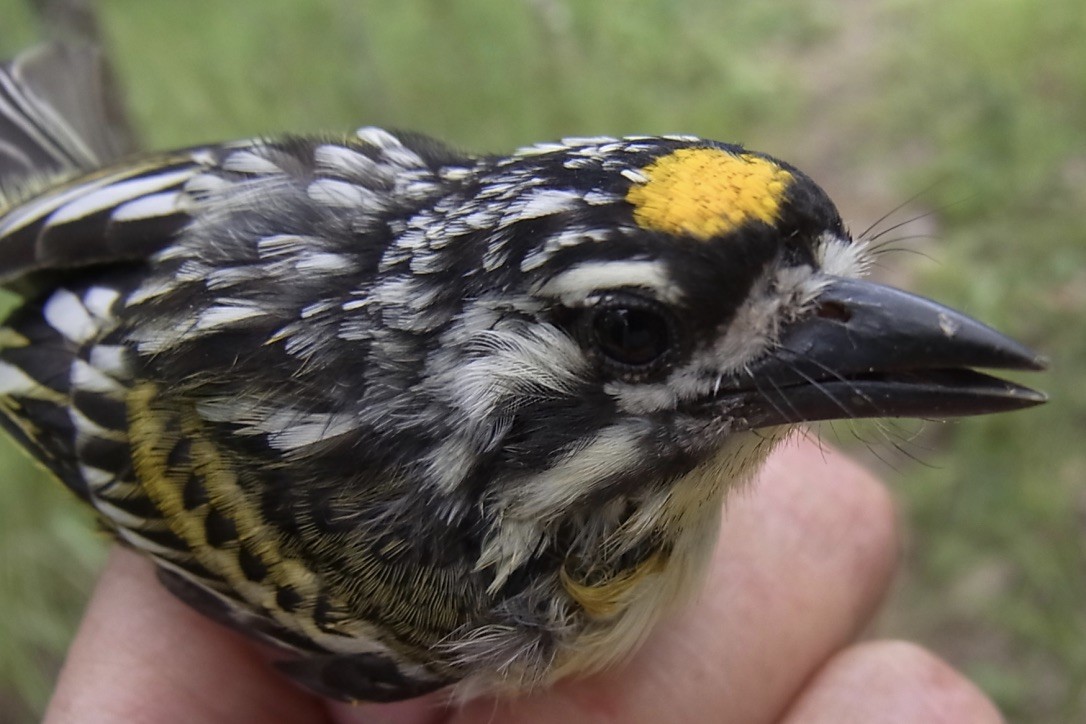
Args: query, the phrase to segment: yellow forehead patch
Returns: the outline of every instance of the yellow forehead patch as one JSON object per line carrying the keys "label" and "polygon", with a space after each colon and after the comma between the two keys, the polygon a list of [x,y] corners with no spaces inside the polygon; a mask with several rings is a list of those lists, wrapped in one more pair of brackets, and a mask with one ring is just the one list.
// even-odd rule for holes
{"label": "yellow forehead patch", "polygon": [[771,224],[777,220],[783,197],[793,178],[792,174],[770,161],[752,154],[735,155],[717,148],[684,148],[659,158],[639,171],[648,180],[632,185],[625,199],[634,206],[634,219],[641,228],[705,240],[732,232],[754,219]]}

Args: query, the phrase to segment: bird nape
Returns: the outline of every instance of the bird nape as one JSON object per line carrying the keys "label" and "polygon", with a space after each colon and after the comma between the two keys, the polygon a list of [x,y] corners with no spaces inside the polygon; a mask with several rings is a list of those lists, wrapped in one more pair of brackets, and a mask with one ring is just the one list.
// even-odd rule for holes
{"label": "bird nape", "polygon": [[316,692],[341,699],[389,701],[452,685],[457,696],[523,691],[618,662],[641,642],[660,615],[695,590],[714,542],[723,496],[747,479],[791,426],[816,420],[869,417],[949,417],[1025,408],[1045,400],[1038,392],[976,370],[1040,370],[1036,354],[958,311],[864,278],[871,253],[849,235],[833,203],[809,177],[782,160],[738,146],[689,136],[568,138],[499,156],[463,155],[425,137],[365,127],[350,134],[244,141],[122,158],[91,93],[103,84],[78,81],[95,65],[93,48],[55,46],[21,56],[0,70],[0,281],[25,296],[0,333],[0,420],[9,433],[97,512],[119,541],[151,557],[168,589],[204,613],[291,652],[280,668]]}

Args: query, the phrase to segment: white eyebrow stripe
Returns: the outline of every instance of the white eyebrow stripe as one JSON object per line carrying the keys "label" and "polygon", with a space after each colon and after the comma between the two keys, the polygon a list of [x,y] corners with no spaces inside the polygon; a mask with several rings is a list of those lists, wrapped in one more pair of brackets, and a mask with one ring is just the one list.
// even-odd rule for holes
{"label": "white eyebrow stripe", "polygon": [[660,300],[673,303],[679,301],[681,297],[679,289],[672,281],[663,262],[649,260],[587,261],[551,278],[537,290],[540,294],[561,299],[568,304],[582,301],[598,290],[626,287],[640,287],[652,289]]}

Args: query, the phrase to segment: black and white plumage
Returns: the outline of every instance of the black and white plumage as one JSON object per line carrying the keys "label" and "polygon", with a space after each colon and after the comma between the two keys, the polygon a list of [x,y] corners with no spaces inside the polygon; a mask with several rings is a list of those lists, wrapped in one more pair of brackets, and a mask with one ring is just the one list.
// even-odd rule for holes
{"label": "black and white plumage", "polygon": [[714,539],[723,495],[748,478],[789,425],[834,417],[977,414],[1037,404],[1038,393],[971,371],[971,367],[1038,368],[1034,354],[955,311],[860,279],[868,260],[821,189],[789,164],[736,146],[686,136],[566,139],[501,156],[464,156],[421,136],[364,128],[347,136],[248,141],[113,161],[107,151],[76,152],[81,136],[49,110],[47,92],[20,75],[18,61],[0,74],[9,101],[0,108],[0,279],[27,295],[0,335],[0,409],[4,426],[68,486],[95,507],[120,540],[154,558],[168,587],[202,611],[295,652],[281,667],[319,693],[349,699],[393,700],[456,683],[459,694],[522,690],[608,665],[633,651],[660,615],[695,587]]}

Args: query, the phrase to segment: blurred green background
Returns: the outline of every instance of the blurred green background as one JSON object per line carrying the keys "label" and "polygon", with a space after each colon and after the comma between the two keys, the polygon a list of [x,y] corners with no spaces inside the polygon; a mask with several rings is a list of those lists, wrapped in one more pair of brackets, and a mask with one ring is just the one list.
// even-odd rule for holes
{"label": "blurred green background", "polygon": [[[824,439],[853,448],[893,483],[906,524],[904,570],[874,634],[919,640],[974,677],[1013,721],[1066,722],[1086,720],[1086,187],[1086,20],[1080,0],[842,0],[730,3],[717,0],[399,0],[256,0],[164,2],[102,0],[99,17],[146,146],[161,148],[270,133],[349,129],[367,123],[423,131],[468,149],[496,151],[564,135],[684,132],[743,143],[793,161],[827,188],[857,232],[908,200],[877,227],[898,251],[880,256],[880,275],[968,311],[1049,354],[1053,371],[1028,381],[1051,393],[1050,405],[1022,413],[945,424],[823,427]],[[0,721],[32,721],[39,716],[106,547],[86,512],[7,444],[0,449]],[[0,56],[10,56],[38,35],[23,2],[0,0]]]}

